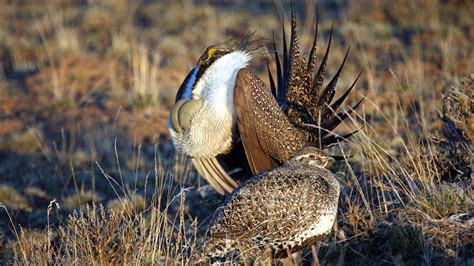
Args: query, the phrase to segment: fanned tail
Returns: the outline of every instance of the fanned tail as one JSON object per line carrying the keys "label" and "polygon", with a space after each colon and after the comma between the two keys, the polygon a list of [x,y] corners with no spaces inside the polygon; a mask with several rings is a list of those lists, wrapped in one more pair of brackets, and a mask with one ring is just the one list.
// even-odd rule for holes
{"label": "fanned tail", "polygon": [[292,2],[291,11],[291,31],[289,48],[287,45],[285,28],[282,20],[283,53],[282,61],[276,47],[276,41],[273,35],[273,43],[276,71],[276,83],[268,67],[271,90],[280,106],[294,126],[306,132],[311,140],[321,148],[325,148],[333,144],[346,139],[356,133],[356,131],[342,136],[328,134],[333,130],[358,107],[364,98],[359,101],[348,111],[337,111],[341,106],[352,90],[362,74],[362,70],[350,87],[338,99],[333,102],[337,87],[337,82],[342,72],[350,50],[349,47],[337,72],[323,90],[324,79],[327,71],[327,63],[331,46],[334,28],[334,22],[331,28],[328,44],[323,58],[317,69],[317,50],[318,44],[317,39],[319,19],[318,5],[316,8],[316,25],[315,34],[307,63],[301,53],[294,7]]}
{"label": "fanned tail", "polygon": [[304,91],[301,90],[302,86],[300,86],[302,82],[304,75],[304,65],[300,50],[299,39],[296,27],[296,17],[294,8],[292,2],[291,21],[291,26],[289,62],[286,68],[287,69],[288,77],[287,83],[288,89],[286,99],[289,104],[299,104],[298,99],[303,98]]}

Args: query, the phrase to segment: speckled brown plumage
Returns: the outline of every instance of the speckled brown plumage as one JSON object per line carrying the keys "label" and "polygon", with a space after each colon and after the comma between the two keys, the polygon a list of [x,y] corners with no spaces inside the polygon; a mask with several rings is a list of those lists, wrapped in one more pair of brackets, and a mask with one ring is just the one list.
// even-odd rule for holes
{"label": "speckled brown plumage", "polygon": [[[296,17],[292,8],[291,25],[291,34],[289,52],[287,48],[284,28],[283,31],[283,65],[280,64],[280,59],[274,40],[275,57],[277,72],[276,76],[277,82],[276,86],[272,74],[269,74],[271,89],[274,93],[280,105],[292,124],[297,127],[312,133],[312,139],[322,148],[330,145],[336,142],[339,138],[332,136],[328,136],[330,132],[338,126],[347,116],[344,111],[337,114],[335,113],[348,94],[347,92],[337,100],[337,105],[330,105],[335,95],[337,81],[341,73],[349,51],[349,49],[338,71],[323,91],[323,85],[332,38],[333,29],[331,29],[329,41],[325,54],[316,73],[317,59],[316,53],[317,49],[317,35],[318,23],[316,23],[316,31],[308,62],[305,64],[305,58],[301,54],[298,36],[296,26]],[[360,102],[350,109],[349,113],[360,104]],[[349,93],[355,84],[355,81],[348,91]],[[327,139],[320,139],[327,136]]]}
{"label": "speckled brown plumage", "polygon": [[288,103],[298,103],[302,99],[308,97],[305,93],[304,88],[302,91],[302,82],[306,75],[304,67],[304,58],[301,57],[300,47],[298,35],[296,27],[296,18],[294,13],[294,9],[292,9],[291,24],[291,32],[290,45],[288,71],[289,75],[288,90],[287,94],[286,99]]}
{"label": "speckled brown plumage", "polygon": [[[281,110],[276,100],[258,77],[247,69],[242,69],[239,73],[237,78],[236,85],[240,93],[234,95],[234,102],[238,119],[239,129],[251,167],[257,168],[256,173],[268,169],[261,169],[261,162],[266,160],[275,159],[279,162],[287,162],[293,156],[295,152],[302,148],[308,137],[306,132],[297,129],[289,122],[288,118]],[[253,157],[257,151],[262,151],[267,158]]]}
{"label": "speckled brown plumage", "polygon": [[256,176],[241,186],[233,193],[222,207],[218,209],[211,223],[207,241],[203,253],[204,258],[217,257],[223,257],[234,251],[238,253],[239,257],[247,259],[266,260],[269,254],[275,258],[285,258],[290,254],[308,247],[321,240],[329,233],[335,220],[340,187],[334,175],[328,170],[324,168],[329,158],[321,154],[317,148],[307,147],[300,151],[287,163],[282,166]]}

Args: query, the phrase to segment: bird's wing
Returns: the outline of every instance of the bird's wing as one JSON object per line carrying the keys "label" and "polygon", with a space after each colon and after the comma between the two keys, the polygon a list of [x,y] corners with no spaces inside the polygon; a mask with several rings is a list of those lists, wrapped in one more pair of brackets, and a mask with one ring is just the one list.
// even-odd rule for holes
{"label": "bird's wing", "polygon": [[247,69],[241,69],[238,73],[234,90],[234,104],[237,117],[237,121],[240,134],[251,170],[255,174],[274,168],[282,162],[288,161],[293,154],[292,149],[299,149],[301,144],[303,144],[302,137],[285,116],[271,92],[258,77]]}
{"label": "bird's wing", "polygon": [[194,165],[197,170],[202,177],[219,193],[223,195],[226,192],[232,192],[239,184],[229,176],[219,163],[215,157],[210,158],[191,158]]}

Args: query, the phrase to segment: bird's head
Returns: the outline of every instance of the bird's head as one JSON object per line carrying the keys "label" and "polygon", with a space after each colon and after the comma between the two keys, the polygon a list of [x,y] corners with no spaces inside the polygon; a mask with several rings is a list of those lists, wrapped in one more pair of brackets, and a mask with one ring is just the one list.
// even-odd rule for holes
{"label": "bird's head", "polygon": [[210,74],[212,72],[218,71],[215,67],[211,67],[220,59],[234,52],[234,50],[224,45],[213,45],[208,47],[198,60],[196,65],[192,68],[179,88],[176,97],[175,102],[185,99],[191,99],[197,86],[205,76]]}
{"label": "bird's head", "polygon": [[264,39],[257,39],[253,37],[253,33],[234,39],[229,40],[224,43],[209,46],[200,57],[195,65],[188,74],[178,90],[175,101],[186,99],[195,98],[204,93],[210,82],[224,82],[228,79],[240,69],[246,67],[250,59],[252,54],[261,52],[264,47]]}
{"label": "bird's head", "polygon": [[331,155],[325,153],[319,149],[315,147],[308,146],[303,148],[294,155],[289,162],[312,167],[323,168],[329,168],[335,160]]}
{"label": "bird's head", "polygon": [[209,46],[199,58],[196,65],[192,68],[179,88],[176,96],[175,103],[171,111],[170,118],[170,126],[175,132],[180,132],[190,125],[192,116],[205,104],[210,105],[214,105],[216,110],[223,110],[220,108],[228,108],[232,106],[233,89],[235,84],[235,79],[238,71],[247,66],[252,54],[258,50],[260,46],[252,38],[251,34],[243,38],[229,41],[223,44],[213,45]]}

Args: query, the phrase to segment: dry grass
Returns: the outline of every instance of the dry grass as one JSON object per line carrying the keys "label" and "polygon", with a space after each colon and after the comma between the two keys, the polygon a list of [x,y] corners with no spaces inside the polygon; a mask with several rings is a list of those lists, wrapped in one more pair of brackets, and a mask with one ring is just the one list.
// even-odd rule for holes
{"label": "dry grass", "polygon": [[[19,195],[9,192],[1,199],[6,205],[1,205],[7,216],[6,220],[13,229],[15,240],[9,241],[5,248],[13,263],[21,265],[52,264],[152,264],[156,263],[166,265],[178,263],[188,263],[196,250],[197,220],[190,220],[185,217],[185,200],[188,190],[179,188],[172,178],[176,173],[171,169],[165,170],[160,167],[159,159],[155,156],[156,164],[153,176],[161,176],[154,179],[154,193],[149,202],[145,202],[144,197],[133,193],[126,193],[127,189],[118,177],[113,177],[103,171],[104,178],[108,179],[112,188],[116,189],[117,199],[109,202],[107,208],[100,204],[94,204],[99,200],[95,194],[90,192],[81,192],[64,199],[64,207],[55,200],[50,201],[47,207],[45,228],[41,230],[26,230],[15,225],[10,212],[14,210],[9,206],[19,206]],[[74,211],[57,224],[55,220],[61,216],[62,208],[76,208]],[[2,187],[2,191],[11,191],[11,188]]]}
{"label": "dry grass", "polygon": [[[396,264],[405,262],[429,263],[452,260],[460,264],[469,254],[474,239],[471,231],[474,224],[471,181],[472,169],[472,142],[465,138],[462,143],[450,135],[445,137],[441,143],[429,136],[424,140],[412,135],[411,128],[403,127],[395,130],[395,125],[389,119],[383,123],[391,129],[399,150],[393,151],[393,143],[389,148],[379,141],[384,138],[373,129],[373,125],[367,124],[355,139],[352,145],[360,149],[361,157],[354,158],[351,163],[346,162],[346,168],[341,172],[345,175],[341,181],[345,189],[341,208],[342,218],[338,224],[344,232],[342,241],[347,243],[354,255],[367,253],[370,249],[377,260],[390,260]],[[462,94],[469,93],[471,88],[464,85],[473,79],[458,84],[447,93],[457,92]],[[456,115],[463,117],[470,115],[473,105],[471,100],[470,107]],[[375,258],[360,257],[359,263],[369,262]],[[456,103],[444,103],[458,106],[463,101],[461,97]],[[402,117],[401,121],[408,121],[408,117]],[[374,241],[379,244],[384,244],[379,246],[374,245]],[[467,124],[460,123],[463,128]],[[461,128],[454,128],[457,132]],[[401,109],[399,115],[403,115]]]}
{"label": "dry grass", "polygon": [[[210,215],[222,200],[199,179],[186,159],[176,154],[167,136],[167,115],[177,89],[187,72],[207,46],[256,29],[259,36],[268,37],[280,26],[273,7],[263,3],[223,3],[217,7],[185,1],[171,4],[106,0],[84,2],[56,1],[43,5],[30,1],[0,1],[0,181],[0,263],[36,264],[187,264],[199,249]],[[474,49],[471,44],[474,28],[469,10],[473,9],[471,1],[402,1],[396,5],[389,1],[351,1],[347,6],[320,2],[320,56],[324,51],[332,20],[336,19],[335,43],[329,60],[330,72],[334,73],[348,45],[353,47],[339,86],[343,92],[362,68],[364,73],[350,102],[367,95],[365,103],[342,129],[361,128],[357,136],[332,150],[349,158],[333,167],[343,188],[338,223],[329,239],[320,246],[319,261],[324,264],[473,264],[473,181],[472,177],[474,125],[473,83]],[[261,56],[251,67],[265,79],[265,57]],[[298,2],[296,6],[301,15],[313,8],[312,4]],[[303,44],[311,41],[311,30],[301,29]],[[314,255],[309,251],[303,254],[303,262],[310,263]],[[310,28],[312,12],[300,22]],[[277,3],[277,10],[287,9],[287,4]]]}

